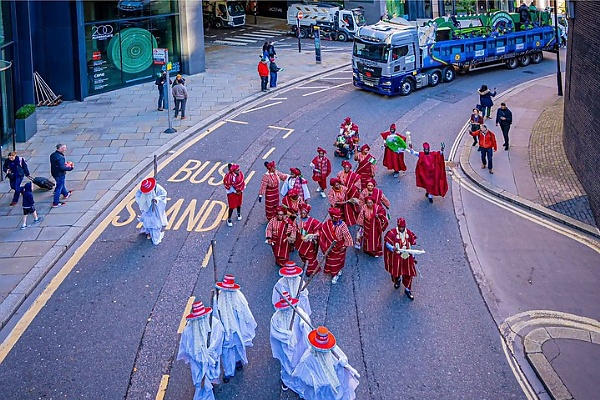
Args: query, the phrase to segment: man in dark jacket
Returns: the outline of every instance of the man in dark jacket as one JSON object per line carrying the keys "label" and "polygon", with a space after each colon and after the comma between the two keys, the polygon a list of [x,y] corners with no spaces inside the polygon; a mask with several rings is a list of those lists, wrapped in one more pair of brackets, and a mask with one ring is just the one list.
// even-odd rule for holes
{"label": "man in dark jacket", "polygon": [[14,191],[14,195],[10,206],[13,206],[17,204],[19,200],[21,189],[20,191],[21,182],[25,176],[29,177],[30,173],[27,165],[24,159],[19,157],[15,151],[13,151],[8,154],[8,157],[5,161],[3,165],[3,170],[7,175],[9,179],[11,189],[15,190]]}
{"label": "man in dark jacket", "polygon": [[500,126],[504,139],[504,144],[503,144],[505,151],[509,149],[509,133],[510,127],[512,123],[512,112],[507,107],[503,101],[501,104],[501,108],[497,110],[496,121],[496,126]]}
{"label": "man in dark jacket", "polygon": [[72,192],[67,190],[65,185],[66,177],[66,172],[73,170],[73,163],[65,161],[64,153],[67,147],[65,144],[60,143],[56,145],[56,151],[50,155],[51,173],[52,177],[56,180],[56,186],[54,192],[53,204],[52,207],[54,208],[62,206],[66,203],[60,201],[60,194],[65,199],[69,198]]}
{"label": "man in dark jacket", "polygon": [[164,94],[164,90],[167,79],[167,76],[166,71],[163,71],[160,76],[156,79],[155,83],[156,84],[159,92],[158,105],[158,111],[162,111],[167,107]]}

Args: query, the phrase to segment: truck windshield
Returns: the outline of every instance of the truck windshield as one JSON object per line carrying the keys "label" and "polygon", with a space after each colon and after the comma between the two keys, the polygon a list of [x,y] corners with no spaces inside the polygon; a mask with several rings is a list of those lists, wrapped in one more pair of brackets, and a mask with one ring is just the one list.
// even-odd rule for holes
{"label": "truck windshield", "polygon": [[387,63],[388,57],[388,46],[384,44],[373,44],[365,43],[357,39],[356,38],[354,42],[353,53],[354,56],[364,58],[373,61],[381,63]]}
{"label": "truck windshield", "polygon": [[231,16],[235,16],[244,15],[245,11],[243,6],[239,3],[235,2],[236,3],[229,3],[229,1],[227,5],[229,13]]}

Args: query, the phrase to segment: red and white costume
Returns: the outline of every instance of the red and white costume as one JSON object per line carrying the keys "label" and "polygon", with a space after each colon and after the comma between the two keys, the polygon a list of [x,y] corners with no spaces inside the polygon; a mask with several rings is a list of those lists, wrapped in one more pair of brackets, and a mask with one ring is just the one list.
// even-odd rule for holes
{"label": "red and white costume", "polygon": [[265,206],[265,213],[267,221],[275,216],[275,210],[280,202],[279,183],[286,180],[288,176],[275,169],[275,162],[266,163],[268,170],[263,176],[261,180],[261,185],[259,191],[259,196],[264,196]]}

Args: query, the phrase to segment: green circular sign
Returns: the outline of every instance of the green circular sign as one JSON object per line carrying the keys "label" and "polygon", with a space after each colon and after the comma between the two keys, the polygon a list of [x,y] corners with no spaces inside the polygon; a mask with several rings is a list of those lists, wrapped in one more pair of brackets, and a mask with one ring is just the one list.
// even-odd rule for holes
{"label": "green circular sign", "polygon": [[152,56],[153,49],[158,47],[156,39],[149,31],[141,28],[127,28],[122,30],[118,33],[110,40],[107,51],[109,60],[118,68],[126,73],[134,74],[142,72],[151,66],[153,61]]}

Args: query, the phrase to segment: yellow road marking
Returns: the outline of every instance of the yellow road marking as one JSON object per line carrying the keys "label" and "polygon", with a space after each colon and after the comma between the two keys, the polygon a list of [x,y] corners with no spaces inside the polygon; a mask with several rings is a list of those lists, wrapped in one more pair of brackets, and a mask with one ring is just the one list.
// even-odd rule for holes
{"label": "yellow road marking", "polygon": [[252,109],[245,110],[241,112],[243,114],[259,110],[263,109],[280,104],[283,102],[281,101],[277,101],[279,102],[270,103],[263,106],[257,107],[256,107]]}
{"label": "yellow road marking", "polygon": [[233,119],[227,119],[224,121],[232,123],[239,124],[247,125],[248,123],[248,122],[232,120]]}
{"label": "yellow road marking", "polygon": [[183,331],[187,322],[186,317],[189,313],[191,309],[191,307],[195,300],[195,296],[191,296],[188,300],[181,319],[177,332],[180,335]]}
{"label": "yellow road marking", "polygon": [[267,150],[267,154],[266,152],[265,155],[261,158],[264,160],[266,160],[269,156],[269,155],[277,148],[273,147],[268,151]]}
{"label": "yellow road marking", "polygon": [[208,264],[210,258],[212,254],[212,246],[209,246],[208,250],[202,262],[202,268],[206,268]]}
{"label": "yellow road marking", "polygon": [[283,140],[284,139],[291,135],[292,132],[294,132],[294,129],[281,127],[273,126],[267,126],[272,129],[284,130],[288,132],[283,136]]}
{"label": "yellow road marking", "polygon": [[522,390],[526,396],[528,400],[534,400],[539,398],[535,392],[531,385],[522,371],[512,353],[510,353],[505,342],[502,336],[500,339],[502,347],[504,353],[508,363],[514,375]]}
{"label": "yellow road marking", "polygon": [[[48,285],[19,320],[16,325],[0,346],[0,364],[2,364],[9,353],[37,315],[62,283],[100,235],[125,206],[134,196],[135,190],[130,191],[99,224],[84,241],[80,247],[75,250],[73,254]],[[199,135],[183,145],[157,167],[159,171],[166,167],[170,162],[196,143],[226,123],[225,121],[220,121]],[[150,177],[149,173],[146,177]]]}
{"label": "yellow road marking", "polygon": [[165,396],[169,379],[169,375],[163,375],[161,379],[157,394],[155,398],[155,400],[163,400]]}

